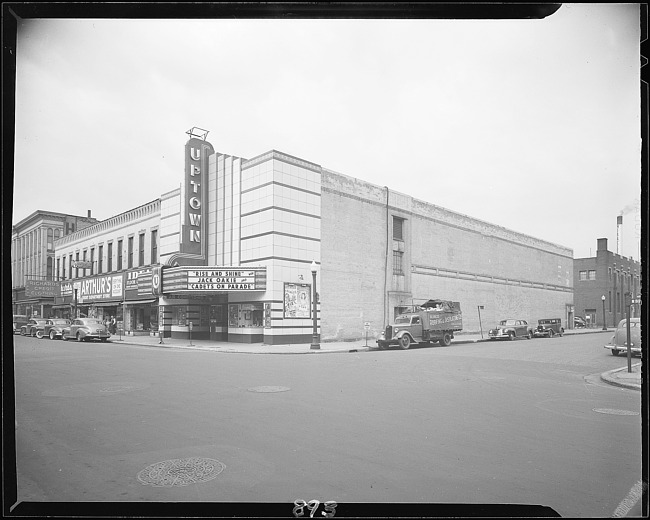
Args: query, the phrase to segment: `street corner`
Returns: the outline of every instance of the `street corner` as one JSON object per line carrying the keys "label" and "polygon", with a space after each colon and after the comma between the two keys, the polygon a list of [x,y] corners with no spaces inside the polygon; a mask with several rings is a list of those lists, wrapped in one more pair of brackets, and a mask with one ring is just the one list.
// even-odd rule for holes
{"label": "street corner", "polygon": [[631,371],[626,367],[608,371],[601,374],[601,380],[612,385],[635,390],[641,390],[641,363],[637,363],[631,366]]}

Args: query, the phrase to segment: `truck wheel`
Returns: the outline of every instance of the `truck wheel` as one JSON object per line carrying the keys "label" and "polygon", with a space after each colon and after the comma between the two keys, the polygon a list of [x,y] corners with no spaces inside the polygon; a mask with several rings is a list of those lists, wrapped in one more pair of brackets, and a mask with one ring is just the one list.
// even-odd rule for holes
{"label": "truck wheel", "polygon": [[529,330],[527,335],[527,339],[530,339],[528,340],[532,339],[533,335],[531,331]]}
{"label": "truck wheel", "polygon": [[410,346],[410,338],[408,334],[404,334],[399,340],[399,344],[400,348],[404,349],[408,349]]}
{"label": "truck wheel", "polygon": [[619,351],[615,349],[612,349],[612,355],[617,356],[619,355]]}
{"label": "truck wheel", "polygon": [[445,346],[449,346],[451,343],[451,335],[447,333],[446,332],[443,336],[443,338],[439,340],[440,345]]}

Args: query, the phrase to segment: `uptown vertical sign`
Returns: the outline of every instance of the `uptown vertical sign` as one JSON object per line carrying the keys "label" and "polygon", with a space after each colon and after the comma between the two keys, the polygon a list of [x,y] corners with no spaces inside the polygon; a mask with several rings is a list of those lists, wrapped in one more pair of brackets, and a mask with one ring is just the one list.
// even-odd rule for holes
{"label": "uptown vertical sign", "polygon": [[[213,146],[205,140],[209,132],[195,127],[186,132],[191,136],[185,146],[185,176],[182,215],[182,235],[179,254],[175,255],[179,264],[198,265],[207,259],[207,222],[208,166],[209,156],[215,153]],[[181,258],[187,259],[185,262]]]}

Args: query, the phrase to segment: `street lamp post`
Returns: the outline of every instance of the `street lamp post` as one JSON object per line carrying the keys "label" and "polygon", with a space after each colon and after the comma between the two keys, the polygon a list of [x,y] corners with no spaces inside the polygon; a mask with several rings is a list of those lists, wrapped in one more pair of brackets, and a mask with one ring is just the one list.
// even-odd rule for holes
{"label": "street lamp post", "polygon": [[603,309],[603,328],[602,330],[606,331],[607,329],[606,323],[605,304],[605,299],[606,299],[605,295],[602,295],[601,297]]}
{"label": "street lamp post", "polygon": [[319,339],[318,335],[317,326],[317,298],[316,281],[317,265],[315,261],[312,261],[311,268],[313,284],[313,293],[312,297],[313,307],[312,311],[313,319],[313,326],[312,343],[309,349],[320,349]]}

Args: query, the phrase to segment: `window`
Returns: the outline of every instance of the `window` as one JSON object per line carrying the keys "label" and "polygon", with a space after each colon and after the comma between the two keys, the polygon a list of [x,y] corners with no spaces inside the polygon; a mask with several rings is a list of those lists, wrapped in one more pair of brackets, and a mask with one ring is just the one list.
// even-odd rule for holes
{"label": "window", "polygon": [[393,217],[393,239],[398,240],[403,240],[403,229],[404,219],[396,217]]}
{"label": "window", "polygon": [[393,254],[393,274],[396,275],[403,275],[402,261],[403,257],[403,253],[398,251],[394,251]]}
{"label": "window", "polygon": [[612,269],[610,266],[608,269],[608,278],[610,282],[612,279]]}
{"label": "window", "polygon": [[122,269],[122,265],[123,245],[123,240],[118,240],[117,247],[117,269],[118,271]]}
{"label": "window", "polygon": [[139,237],[139,252],[138,265],[142,267],[145,263],[144,257],[145,239],[145,234],[140,232]]}
{"label": "window", "polygon": [[53,229],[49,228],[48,227],[47,234],[47,248],[48,252],[53,250]]}
{"label": "window", "polygon": [[128,241],[127,260],[127,267],[132,269],[133,265],[133,237],[128,237]]}
{"label": "window", "polygon": [[99,245],[98,248],[98,274],[101,274],[103,271],[103,245]]}
{"label": "window", "polygon": [[59,280],[60,280],[60,260],[58,257],[56,260],[56,279]]}
{"label": "window", "polygon": [[[79,270],[77,266],[75,269],[75,278],[78,278],[79,276]],[[79,260],[79,252],[76,252],[75,259],[76,262],[80,261]]]}
{"label": "window", "polygon": [[610,290],[608,293],[608,311],[611,312],[612,310],[612,294]]}
{"label": "window", "polygon": [[579,274],[579,280],[582,281],[587,280],[587,271],[580,271]]}
{"label": "window", "polygon": [[151,233],[151,264],[155,264],[158,263],[158,253],[157,234],[157,230],[152,230]]}
{"label": "window", "polygon": [[[83,259],[82,257],[83,262],[86,262],[87,260],[87,250],[84,250],[83,253]],[[86,268],[82,269],[82,276],[86,276]]]}
{"label": "window", "polygon": [[111,241],[109,244],[108,242],[107,263],[107,272],[111,272],[113,268],[113,261],[112,263],[113,255],[113,244]]}
{"label": "window", "polygon": [[47,259],[46,272],[46,279],[48,280],[52,280],[53,272],[53,261],[52,257],[48,257]]}
{"label": "window", "polygon": [[90,250],[90,264],[91,262],[90,274],[93,275],[94,273],[94,256],[95,250],[96,249],[92,248]]}
{"label": "window", "polygon": [[59,230],[58,228],[54,230],[54,239],[55,241],[59,239],[60,237],[60,228]]}
{"label": "window", "polygon": [[62,266],[61,275],[61,279],[64,280],[66,279],[65,272],[66,274],[66,268],[65,264],[66,258],[65,256],[62,256]]}
{"label": "window", "polygon": [[596,280],[596,271],[594,270],[589,270],[588,275],[589,280]]}

